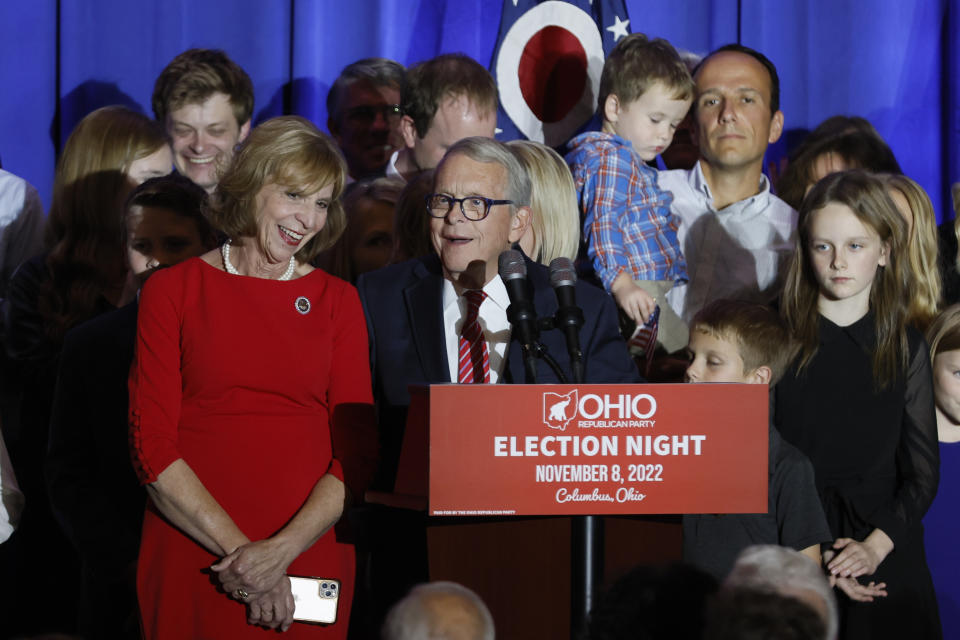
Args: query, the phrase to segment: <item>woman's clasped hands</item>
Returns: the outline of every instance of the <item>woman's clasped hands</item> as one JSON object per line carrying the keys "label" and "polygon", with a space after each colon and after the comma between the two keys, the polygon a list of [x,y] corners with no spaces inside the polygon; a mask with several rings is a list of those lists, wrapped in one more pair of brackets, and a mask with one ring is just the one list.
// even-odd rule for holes
{"label": "woman's clasped hands", "polygon": [[285,631],[293,624],[294,603],[289,580],[286,575],[287,568],[296,556],[280,541],[272,538],[242,545],[210,567],[224,591],[231,597],[247,605],[248,623]]}

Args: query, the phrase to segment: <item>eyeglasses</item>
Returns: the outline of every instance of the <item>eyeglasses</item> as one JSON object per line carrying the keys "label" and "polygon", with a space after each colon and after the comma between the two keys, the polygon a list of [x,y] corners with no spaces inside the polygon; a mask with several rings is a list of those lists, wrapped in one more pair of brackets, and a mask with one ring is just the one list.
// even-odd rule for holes
{"label": "eyeglasses", "polygon": [[425,198],[428,214],[436,218],[445,218],[452,210],[454,205],[459,202],[461,211],[465,218],[474,221],[483,220],[489,213],[491,207],[497,205],[511,205],[515,202],[511,200],[497,200],[479,196],[469,196],[462,198],[457,198],[441,193],[428,194]]}
{"label": "eyeglasses", "polygon": [[386,122],[393,123],[401,118],[402,112],[400,105],[394,104],[388,104],[384,105],[363,105],[357,106],[347,109],[344,113],[346,118],[358,124],[364,125],[368,125],[373,123],[378,115],[381,115]]}

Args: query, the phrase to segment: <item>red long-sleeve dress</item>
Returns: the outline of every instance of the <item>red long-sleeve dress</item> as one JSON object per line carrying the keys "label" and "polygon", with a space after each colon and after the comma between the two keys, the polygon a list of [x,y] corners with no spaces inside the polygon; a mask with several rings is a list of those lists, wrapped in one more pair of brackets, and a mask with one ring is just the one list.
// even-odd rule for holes
{"label": "red long-sleeve dress", "polygon": [[[279,281],[230,275],[196,258],[153,275],[142,290],[135,357],[130,377],[131,446],[134,463],[142,483],[150,483],[171,463],[181,457],[250,540],[264,539],[281,529],[300,508],[319,479],[328,472],[343,478],[340,462],[333,457],[331,435],[333,416],[343,409],[372,403],[366,327],[356,291],[348,284],[317,270],[295,280]],[[267,630],[247,624],[245,606],[216,590],[208,568],[219,559],[164,519],[149,503],[145,514],[137,580],[138,594],[146,639],[263,637]],[[345,638],[354,581],[354,553],[351,545],[339,543],[332,528],[289,566],[288,574],[340,579],[343,584],[337,623],[327,628],[295,623],[285,637]]]}

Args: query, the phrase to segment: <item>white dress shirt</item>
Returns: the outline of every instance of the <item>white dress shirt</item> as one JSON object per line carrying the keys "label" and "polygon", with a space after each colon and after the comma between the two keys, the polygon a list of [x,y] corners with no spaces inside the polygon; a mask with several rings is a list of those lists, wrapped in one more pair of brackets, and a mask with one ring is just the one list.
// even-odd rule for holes
{"label": "white dress shirt", "polygon": [[385,176],[389,178],[397,178],[405,182],[407,181],[398,170],[396,164],[400,150],[395,150],[391,155],[385,169]]}
{"label": "white dress shirt", "polygon": [[36,189],[24,180],[0,168],[0,298],[4,297],[9,279],[20,263],[42,251],[42,238],[45,221],[42,203]]}
{"label": "white dress shirt", "polygon": [[[507,346],[510,342],[511,328],[507,318],[506,311],[509,304],[509,297],[500,276],[496,276],[482,288],[487,295],[479,309],[479,320],[487,344],[490,363],[490,383],[497,383],[503,373],[506,357]],[[463,324],[467,314],[467,302],[465,297],[457,295],[453,285],[449,280],[444,279],[442,296],[446,350],[451,382],[458,382],[459,356],[459,340]]]}
{"label": "white dress shirt", "polygon": [[793,251],[798,213],[770,192],[769,180],[762,175],[757,194],[718,210],[714,208],[712,194],[698,162],[693,169],[664,171],[659,174],[659,187],[674,193],[670,212],[679,219],[678,239],[688,267],[689,283],[674,286],[667,295],[667,300],[676,313],[689,323],[695,313],[711,301],[722,298],[729,298],[769,303],[779,294],[787,263]]}
{"label": "white dress shirt", "polygon": [[1,435],[0,438],[0,544],[8,539],[17,525],[23,506],[23,497],[18,488],[11,464]]}

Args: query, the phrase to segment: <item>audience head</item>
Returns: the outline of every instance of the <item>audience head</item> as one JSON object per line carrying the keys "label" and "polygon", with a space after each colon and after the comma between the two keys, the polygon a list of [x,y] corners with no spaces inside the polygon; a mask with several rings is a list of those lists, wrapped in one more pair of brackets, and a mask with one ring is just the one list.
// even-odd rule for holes
{"label": "audience head", "polygon": [[738,557],[730,573],[724,582],[724,588],[745,588],[776,593],[780,595],[795,598],[805,603],[815,611],[825,623],[826,633],[821,637],[830,640],[836,637],[838,628],[838,611],[833,591],[821,569],[813,560],[796,550],[774,545],[754,545],[743,550]]}
{"label": "audience head", "polygon": [[881,174],[880,178],[887,185],[890,196],[907,225],[905,256],[911,276],[907,322],[923,330],[937,315],[941,300],[941,286],[938,262],[938,235],[936,215],[929,197],[923,188],[907,176],[900,174]]}
{"label": "audience head", "polygon": [[216,233],[203,213],[207,202],[207,192],[184,176],[172,174],[148,180],[134,189],[127,199],[125,207],[125,230],[124,239],[129,268],[141,285],[155,270],[176,264],[188,258],[200,255],[216,245]]}
{"label": "audience head", "polygon": [[700,640],[704,625],[706,602],[717,589],[716,579],[693,566],[674,565],[669,567],[637,567],[619,579],[602,597],[591,612],[588,640]]}
{"label": "audience head", "polygon": [[431,239],[430,224],[431,217],[425,213],[425,200],[428,194],[433,193],[434,170],[426,170],[411,177],[402,191],[397,206],[394,231],[394,246],[391,262],[395,263],[431,254],[434,250]]}
{"label": "audience head", "polygon": [[[347,222],[345,231],[330,250],[320,256],[320,264],[328,273],[354,283],[359,275],[388,265],[393,251],[394,240],[393,236],[395,209],[404,185],[400,179],[382,177],[353,183],[347,187],[342,202]],[[422,200],[420,212],[423,217]]]}
{"label": "audience head", "polygon": [[524,167],[531,182],[530,223],[519,242],[521,248],[528,257],[544,265],[549,265],[552,260],[562,256],[574,260],[578,252],[580,240],[580,217],[576,188],[568,166],[561,156],[554,150],[540,143],[527,140],[516,140],[507,143]]}
{"label": "audience head", "polygon": [[866,119],[860,117],[832,116],[816,127],[791,154],[785,171],[778,183],[778,196],[794,208],[798,210],[803,198],[816,182],[829,174],[853,168],[861,168],[872,172],[900,174],[901,170],[892,151],[876,130]]}
{"label": "audience head", "polygon": [[603,130],[628,140],[637,154],[645,161],[650,161],[670,145],[675,131],[686,115],[693,99],[693,82],[686,65],[670,43],[662,39],[649,40],[644,34],[634,33],[618,41],[605,62],[602,73],[597,104],[604,122]]}
{"label": "audience head", "polygon": [[329,90],[326,103],[328,114],[327,127],[343,152],[351,176],[356,179],[382,174],[393,150],[402,147],[399,125],[402,112],[400,106],[400,91],[405,72],[404,67],[395,61],[384,58],[367,58],[352,63],[344,68]]}
{"label": "audience head", "polygon": [[880,179],[860,169],[831,174],[817,183],[804,200],[800,210],[795,250],[787,276],[781,306],[784,315],[802,350],[798,369],[803,370],[819,346],[819,303],[855,298],[867,301],[877,320],[877,347],[874,351],[874,378],[879,388],[885,387],[906,363],[907,351],[905,328],[906,307],[903,303],[910,280],[905,251],[907,233],[906,224]]}
{"label": "audience head", "polygon": [[248,134],[254,105],[253,85],[247,73],[220,50],[202,49],[191,49],[176,56],[161,73],[154,86],[152,105],[156,119],[164,126],[172,142],[177,171],[212,193],[219,176],[229,163],[235,148]]}
{"label": "audience head", "polygon": [[413,66],[407,71],[401,93],[403,116],[401,120],[401,131],[405,146],[417,171],[435,168],[449,147],[461,139],[474,136],[493,137],[496,123],[497,93],[495,81],[487,70],[476,61],[463,54],[445,54]]}
{"label": "audience head", "polygon": [[[660,154],[667,169],[680,169],[689,170],[693,168],[699,158],[699,149],[697,145],[696,132],[694,121],[694,110],[690,109],[676,130],[671,145]],[[698,54],[678,49],[678,53],[691,74],[702,59]]]}
{"label": "audience head", "polygon": [[91,317],[105,298],[117,303],[122,301],[121,292],[126,274],[125,260],[121,241],[123,224],[122,205],[131,188],[149,178],[169,173],[172,165],[171,153],[162,129],[147,117],[120,106],[99,108],[84,117],[69,136],[57,164],[52,201],[45,231],[45,241],[48,251],[47,264],[51,277],[50,289],[41,298],[41,312],[46,318],[51,338],[58,340],[72,326]]}
{"label": "audience head", "polygon": [[955,373],[960,370],[960,304],[954,304],[943,311],[927,329],[926,337],[930,347],[930,355],[932,363],[934,388],[938,421],[942,432],[947,425],[960,425],[960,380]]}
{"label": "audience head", "polygon": [[[312,261],[320,252],[332,246],[345,228],[345,217],[339,198],[343,190],[346,174],[344,161],[334,142],[306,119],[296,116],[282,116],[265,121],[256,127],[236,153],[233,162],[221,178],[211,208],[212,223],[231,238],[254,238],[261,251],[269,255],[271,245],[278,241],[299,243],[295,258],[302,264]],[[274,204],[282,201],[313,202],[315,206],[301,219],[288,221],[272,219],[266,212],[277,210]],[[294,227],[299,227],[301,233],[291,236]]]}
{"label": "audience head", "polygon": [[732,43],[710,53],[699,65],[693,75],[696,88],[694,107],[701,158],[711,172],[738,173],[746,169],[760,171],[767,146],[777,141],[783,130],[784,117],[779,109],[780,95],[779,79],[775,66],[766,56],[748,47]]}
{"label": "audience head", "polygon": [[697,312],[690,325],[690,339],[687,349],[692,359],[685,376],[687,382],[756,383],[774,385],[780,380],[795,353],[787,326],[777,313],[764,305],[743,301],[720,299],[712,302]]}
{"label": "audience head", "polygon": [[382,632],[382,640],[423,640],[428,638],[438,640],[495,640],[494,621],[486,605],[473,591],[457,583],[440,581],[417,585],[388,612]]}
{"label": "audience head", "polygon": [[529,222],[531,185],[522,165],[508,146],[491,138],[471,137],[456,142],[444,156],[435,173],[434,193],[428,197],[427,208],[431,218],[430,223],[431,239],[443,265],[444,276],[461,289],[478,289],[498,275],[498,256],[522,237]]}
{"label": "audience head", "polygon": [[826,640],[826,623],[810,605],[793,597],[783,596],[777,593],[746,588],[723,589],[711,602],[708,611],[704,640]]}

